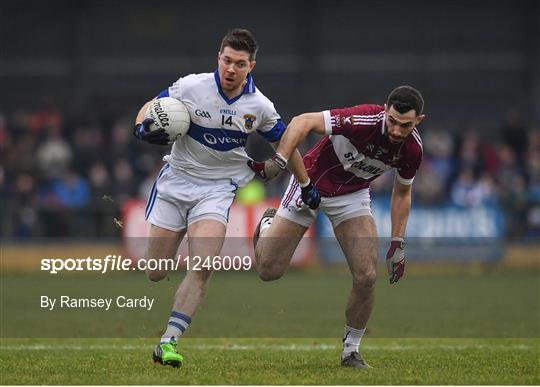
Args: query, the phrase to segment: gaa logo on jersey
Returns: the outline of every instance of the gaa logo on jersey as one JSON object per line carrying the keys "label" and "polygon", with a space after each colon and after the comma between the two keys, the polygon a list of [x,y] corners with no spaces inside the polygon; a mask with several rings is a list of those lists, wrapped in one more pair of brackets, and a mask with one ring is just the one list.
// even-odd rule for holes
{"label": "gaa logo on jersey", "polygon": [[256,120],[256,116],[255,116],[251,114],[245,114],[243,117],[245,121],[244,125],[246,130],[251,131],[249,130],[253,130],[253,125]]}
{"label": "gaa logo on jersey", "polygon": [[195,110],[195,115],[204,118],[211,119],[211,116],[209,112],[200,109],[196,109],[198,110]]}

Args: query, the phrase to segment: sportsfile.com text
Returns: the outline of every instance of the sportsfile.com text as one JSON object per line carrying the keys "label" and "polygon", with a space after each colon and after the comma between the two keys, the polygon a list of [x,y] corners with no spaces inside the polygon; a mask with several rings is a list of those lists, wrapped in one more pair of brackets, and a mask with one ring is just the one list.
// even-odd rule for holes
{"label": "sportsfile.com text", "polygon": [[69,272],[80,271],[89,271],[104,274],[108,272],[140,270],[140,271],[153,270],[162,270],[175,271],[184,268],[188,271],[215,270],[233,271],[248,270],[252,269],[252,263],[253,259],[249,256],[208,256],[204,257],[198,256],[183,256],[179,255],[176,259],[145,259],[133,260],[128,258],[124,258],[120,255],[108,255],[104,258],[95,258],[91,257],[83,258],[69,258],[65,259],[55,258],[45,258],[41,260],[40,270],[55,274],[65,271]]}

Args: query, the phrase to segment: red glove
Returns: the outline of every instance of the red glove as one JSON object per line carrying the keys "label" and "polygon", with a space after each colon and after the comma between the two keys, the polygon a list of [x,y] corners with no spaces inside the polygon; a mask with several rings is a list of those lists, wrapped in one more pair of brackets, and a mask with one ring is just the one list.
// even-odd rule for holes
{"label": "red glove", "polygon": [[388,251],[386,256],[386,260],[390,283],[391,284],[396,283],[404,274],[405,268],[405,264],[404,239],[399,237],[393,237]]}

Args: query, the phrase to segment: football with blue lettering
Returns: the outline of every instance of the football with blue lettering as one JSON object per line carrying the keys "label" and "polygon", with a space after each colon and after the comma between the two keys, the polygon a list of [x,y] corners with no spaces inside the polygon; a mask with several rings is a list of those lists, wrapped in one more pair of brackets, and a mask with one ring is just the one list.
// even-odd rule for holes
{"label": "football with blue lettering", "polygon": [[153,119],[154,123],[150,125],[150,130],[164,129],[169,135],[170,141],[169,143],[173,143],[177,138],[183,136],[188,132],[190,125],[190,116],[188,110],[182,102],[175,98],[167,97],[152,100],[145,117]]}

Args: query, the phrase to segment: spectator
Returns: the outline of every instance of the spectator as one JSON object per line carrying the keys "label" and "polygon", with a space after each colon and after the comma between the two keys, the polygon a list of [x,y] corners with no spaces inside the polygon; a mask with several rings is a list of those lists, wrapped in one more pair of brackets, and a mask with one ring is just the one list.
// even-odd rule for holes
{"label": "spectator", "polygon": [[52,185],[52,193],[55,198],[55,203],[57,203],[60,208],[75,209],[79,209],[88,204],[90,197],[90,193],[89,186],[86,180],[74,172],[69,170],[67,170],[61,179],[57,179]]}
{"label": "spectator", "polygon": [[113,222],[113,218],[118,216],[118,205],[112,197],[112,181],[108,170],[105,164],[101,161],[97,161],[90,167],[89,174],[89,180],[91,192],[91,198],[88,207],[88,215],[87,219],[90,224],[91,235],[100,236],[109,236],[117,234]]}
{"label": "spectator", "polygon": [[444,201],[447,195],[448,186],[456,167],[456,162],[454,156],[454,145],[452,137],[448,131],[436,130],[430,130],[426,132],[424,140],[425,147],[424,152],[424,159],[415,182],[415,199],[425,204],[432,204]]}
{"label": "spectator", "polygon": [[[2,235],[21,237],[33,235],[65,236],[87,232],[83,235],[118,235],[111,219],[119,216],[125,201],[138,196],[146,198],[156,176],[155,168],[163,154],[164,148],[147,146],[134,141],[131,136],[131,122],[111,115],[105,122],[103,114],[92,114],[92,120],[72,119],[80,125],[71,133],[62,132],[64,119],[57,109],[50,105],[33,113],[21,111],[8,117],[0,114],[0,184]],[[467,207],[489,203],[497,198],[506,213],[509,233],[516,236],[540,235],[540,131],[534,128],[525,133],[523,124],[515,113],[510,113],[504,123],[502,131],[490,134],[488,142],[474,131],[466,130],[458,142],[452,131],[429,128],[423,129],[424,147],[424,160],[415,182],[413,194],[416,204],[439,205],[448,202]],[[262,146],[257,136],[251,136],[248,149],[252,157],[263,159],[272,152],[270,148]],[[281,196],[290,175],[284,174],[267,187],[270,196]],[[370,187],[374,191],[390,193],[393,177],[391,173],[378,180]],[[503,141],[498,144],[491,141],[501,134]],[[302,150],[310,148],[307,143]]]}
{"label": "spectator", "polygon": [[104,142],[100,131],[93,127],[88,127],[80,126],[75,131],[73,138],[73,151],[76,156],[73,166],[77,172],[84,175],[88,174],[89,169],[97,157],[102,151],[104,146]]}
{"label": "spectator", "polygon": [[59,178],[68,167],[73,157],[73,153],[69,144],[63,139],[60,127],[56,126],[51,126],[48,130],[47,138],[42,144],[38,146],[37,153],[37,162],[42,174],[48,178]]}
{"label": "spectator", "polygon": [[76,235],[80,233],[84,235],[83,230],[80,226],[84,224],[84,217],[82,218],[77,216],[77,210],[86,210],[90,197],[89,187],[86,180],[71,170],[67,170],[61,177],[50,180],[43,184],[38,195],[40,206],[40,213],[46,236],[67,236]]}
{"label": "spectator", "polygon": [[495,197],[494,185],[490,176],[484,173],[480,180],[475,178],[474,173],[471,169],[464,169],[459,173],[458,177],[451,190],[451,198],[453,203],[462,207],[473,207],[492,202]]}
{"label": "spectator", "polygon": [[15,237],[29,237],[33,235],[33,232],[36,227],[37,217],[35,209],[35,180],[30,174],[22,174],[18,176],[15,185],[15,196],[16,204],[13,209],[14,209],[13,219],[14,221],[13,233]]}
{"label": "spectator", "polygon": [[133,177],[133,169],[127,159],[120,159],[115,162],[113,172],[114,182],[113,186],[114,192],[114,199],[120,206],[128,200],[133,197],[137,194],[137,185]]}
{"label": "spectator", "polygon": [[540,129],[531,129],[528,134],[526,158],[526,169],[529,181],[528,186],[528,208],[527,212],[528,230],[527,235],[533,237],[540,237]]}
{"label": "spectator", "polygon": [[478,137],[475,131],[468,131],[463,135],[461,145],[459,149],[459,155],[457,171],[471,170],[469,171],[477,172],[481,170],[483,166],[483,160],[480,154],[480,149],[479,144]]}

